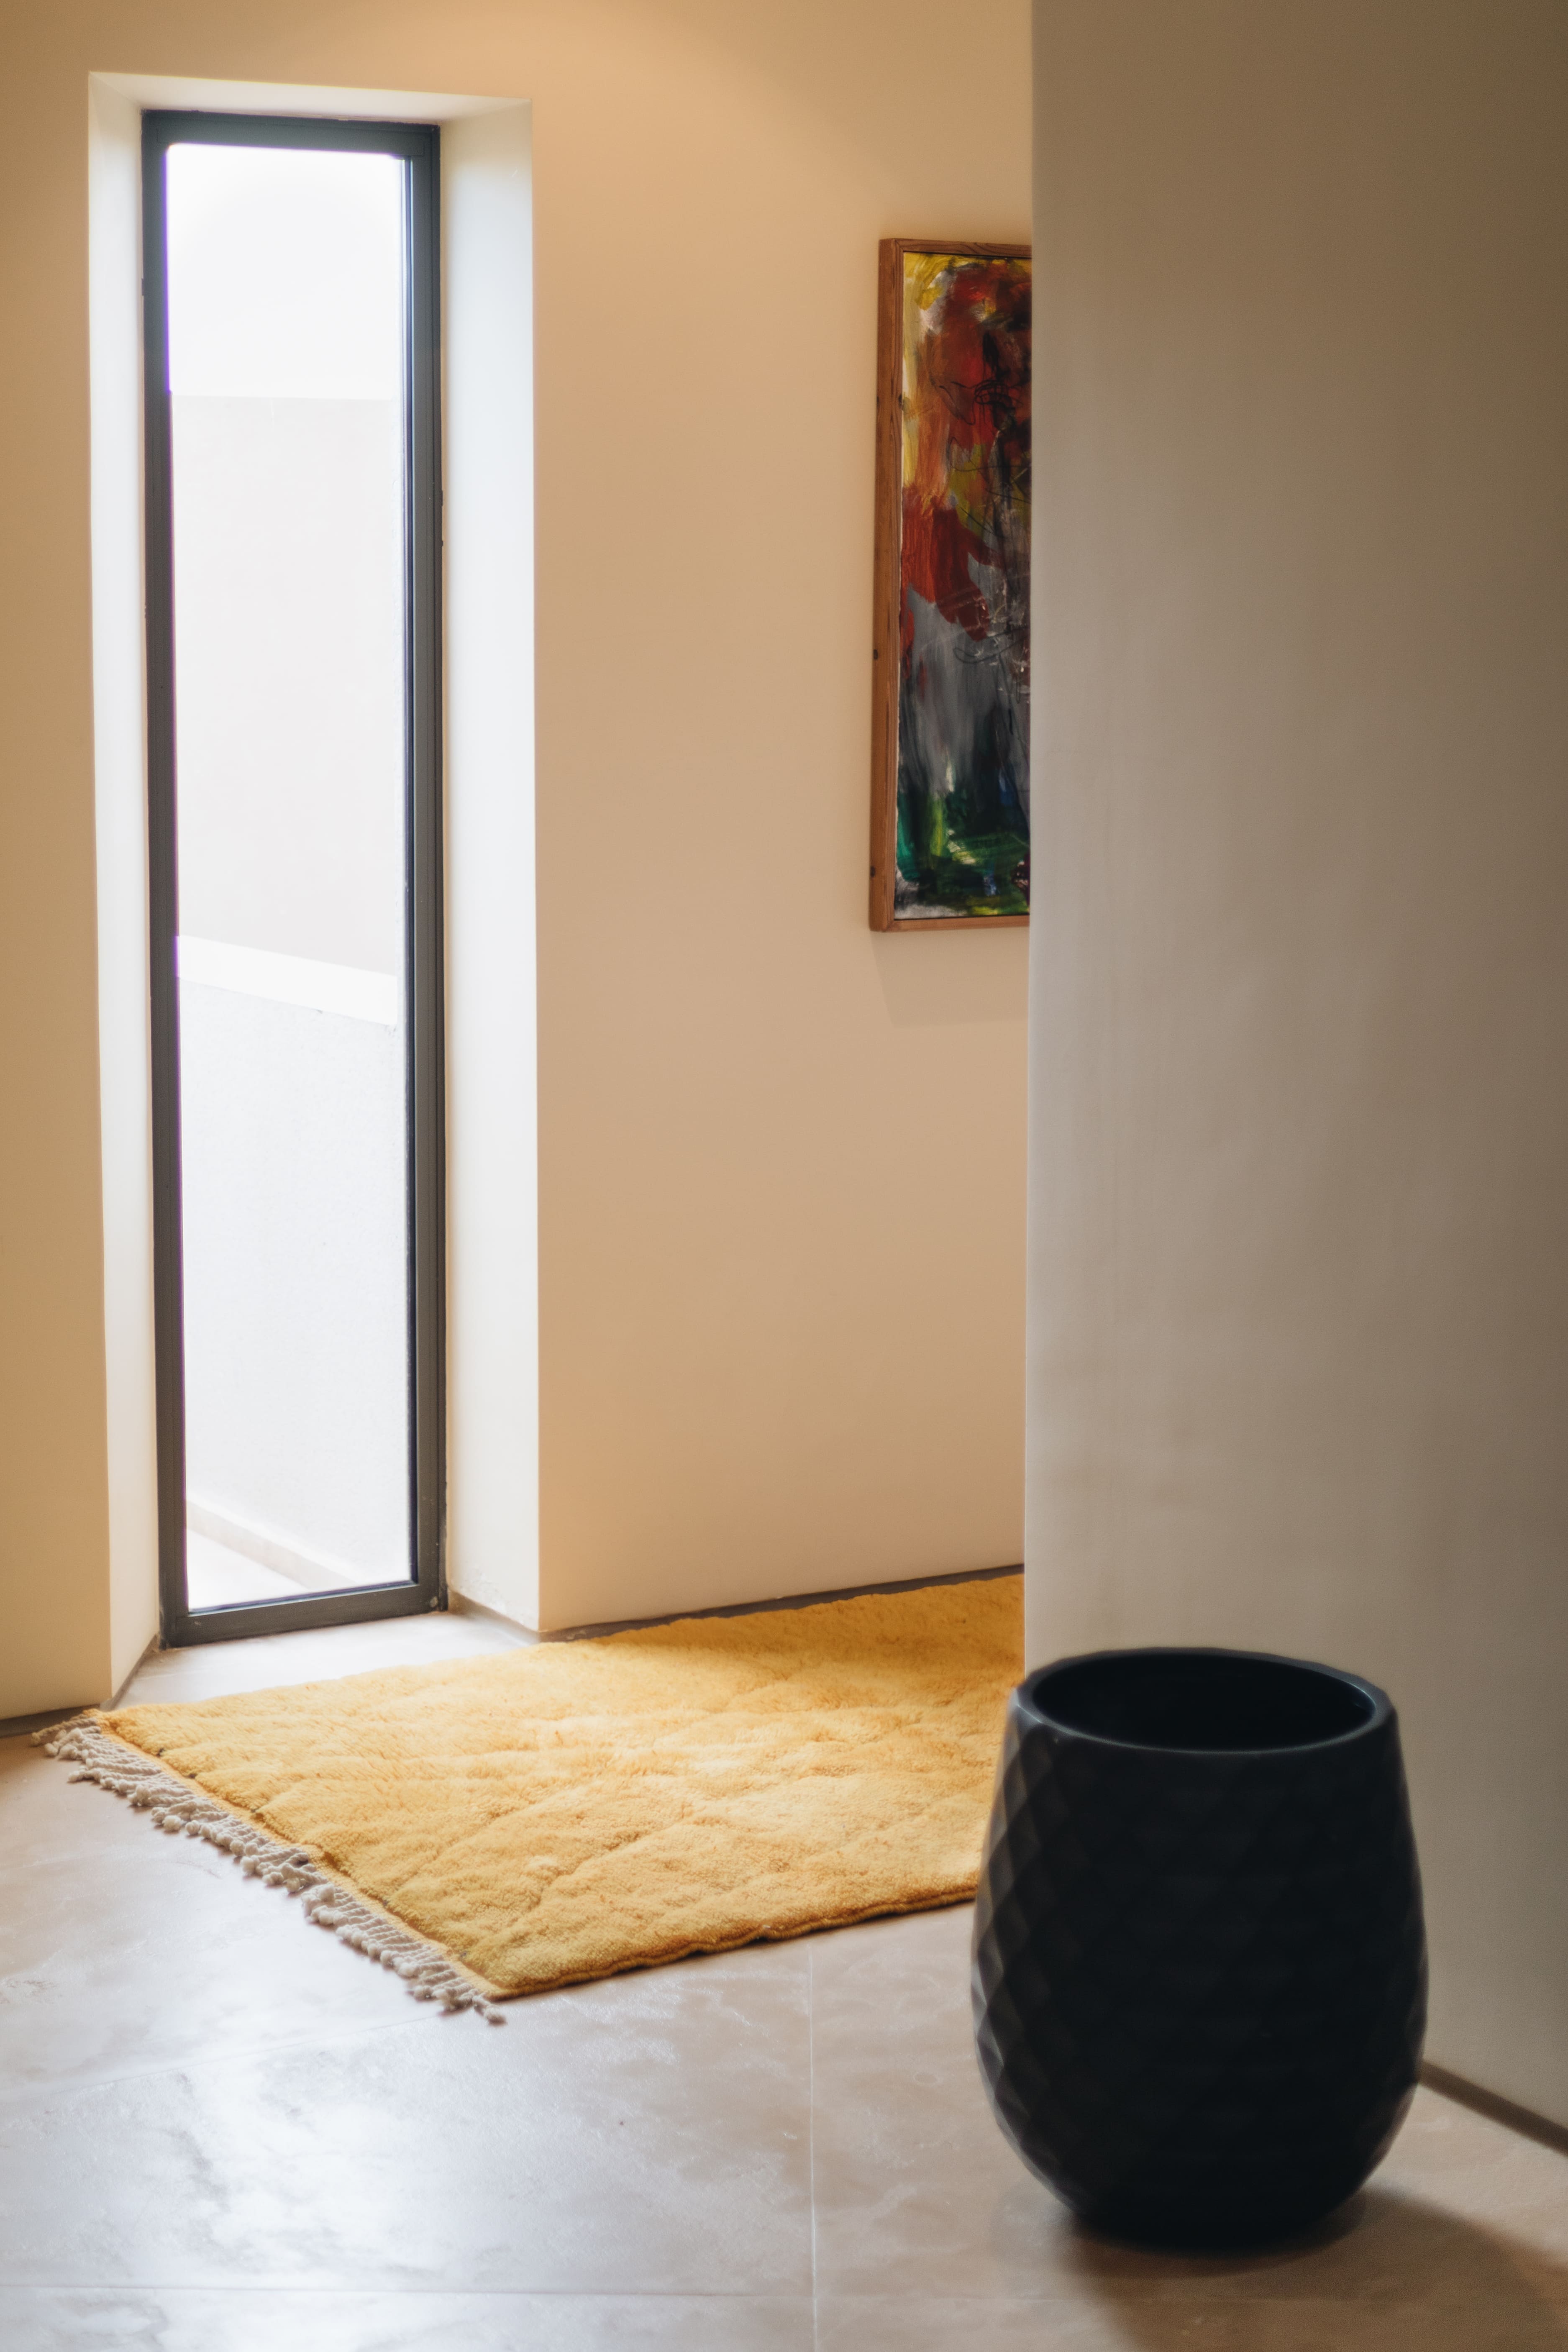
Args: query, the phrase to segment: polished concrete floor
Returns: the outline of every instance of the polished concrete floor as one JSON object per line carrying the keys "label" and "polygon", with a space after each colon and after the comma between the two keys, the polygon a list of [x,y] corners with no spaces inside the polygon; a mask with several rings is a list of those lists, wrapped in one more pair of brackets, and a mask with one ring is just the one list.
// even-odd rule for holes
{"label": "polished concrete floor", "polygon": [[[79,2347],[219,2352],[1568,2352],[1568,2159],[1427,2092],[1375,2182],[1315,2244],[1243,2261],[1183,2260],[1110,2247],[1084,2235],[1013,2158],[987,2115],[968,2042],[965,1911],[889,1921],[590,1985],[510,2006],[504,2028],[434,2013],[205,1844],[158,1834],[142,1816],[13,1738],[0,1743],[0,2348],[23,2352]],[[217,1646],[150,1660],[135,1696],[195,1696],[504,1644],[499,1625],[457,1616]]]}

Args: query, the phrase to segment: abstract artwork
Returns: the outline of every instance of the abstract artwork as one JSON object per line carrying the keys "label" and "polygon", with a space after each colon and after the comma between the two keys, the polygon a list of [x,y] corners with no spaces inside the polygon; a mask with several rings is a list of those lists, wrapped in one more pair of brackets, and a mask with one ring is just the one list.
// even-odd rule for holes
{"label": "abstract artwork", "polygon": [[878,497],[870,924],[880,930],[926,924],[1025,922],[1029,904],[1029,628],[1031,275],[1028,247],[892,240],[882,243],[879,371]]}

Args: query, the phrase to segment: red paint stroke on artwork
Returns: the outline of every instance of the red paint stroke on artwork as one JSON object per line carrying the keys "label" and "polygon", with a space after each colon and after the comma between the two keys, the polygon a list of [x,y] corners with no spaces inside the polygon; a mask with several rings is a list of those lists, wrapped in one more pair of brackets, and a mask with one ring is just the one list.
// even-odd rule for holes
{"label": "red paint stroke on artwork", "polygon": [[[979,644],[992,627],[988,602],[974,580],[972,565],[1004,568],[1014,500],[1026,499],[1030,415],[1030,276],[1027,265],[1000,258],[963,260],[952,268],[915,356],[912,383],[906,383],[906,410],[916,426],[915,478],[902,491],[901,585],[918,593]],[[900,620],[906,660],[912,644],[912,624],[906,603]],[[966,495],[962,504],[954,496],[955,479],[962,477]]]}

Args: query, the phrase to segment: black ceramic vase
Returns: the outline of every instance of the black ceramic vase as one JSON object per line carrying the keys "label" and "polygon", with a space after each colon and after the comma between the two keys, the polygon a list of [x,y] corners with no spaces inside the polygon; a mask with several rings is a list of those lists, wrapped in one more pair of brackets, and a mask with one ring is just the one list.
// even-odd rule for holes
{"label": "black ceramic vase", "polygon": [[977,1905],[972,1981],[979,2060],[997,2119],[1026,2163],[1092,2226],[1143,2242],[1218,2249],[1284,2238],[1323,2217],[1358,2188],[1389,2147],[1414,2091],[1425,2032],[1426,1969],[1419,1879],[1394,1713],[1384,1693],[1348,1674],[1285,1659],[1220,1650],[1138,1650],[1073,1658],[1035,1673],[1012,1695]]}

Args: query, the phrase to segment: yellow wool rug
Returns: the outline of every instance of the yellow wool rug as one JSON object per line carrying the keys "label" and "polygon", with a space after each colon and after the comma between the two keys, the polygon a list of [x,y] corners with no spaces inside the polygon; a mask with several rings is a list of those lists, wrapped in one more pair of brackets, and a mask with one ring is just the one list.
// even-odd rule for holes
{"label": "yellow wool rug", "polygon": [[1012,1576],[731,1617],[688,1618],[655,1628],[200,1702],[132,1706],[43,1735],[44,1744],[172,1829],[204,1837],[304,1899],[312,1917],[404,1975],[420,1996],[490,2013],[488,2002],[703,1952],[966,1899],[974,1890],[1007,1694],[1022,1672],[1021,1578]]}

